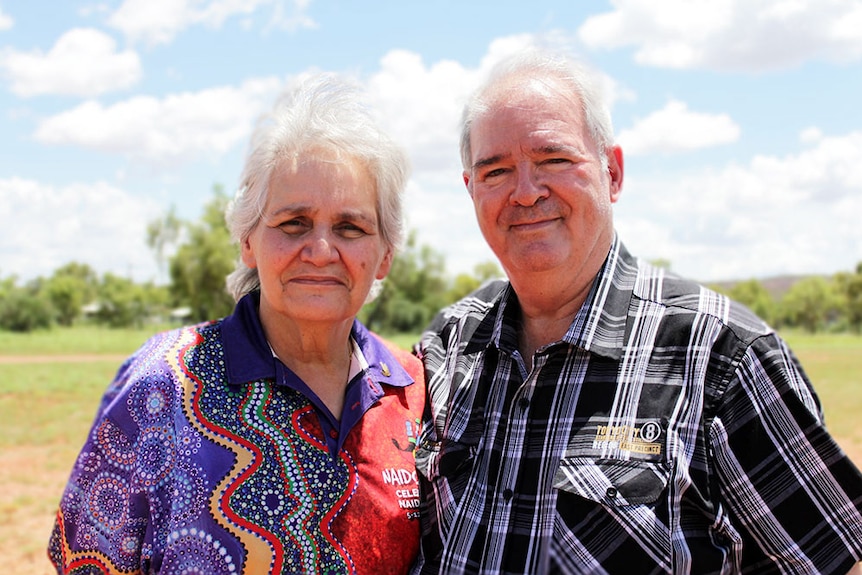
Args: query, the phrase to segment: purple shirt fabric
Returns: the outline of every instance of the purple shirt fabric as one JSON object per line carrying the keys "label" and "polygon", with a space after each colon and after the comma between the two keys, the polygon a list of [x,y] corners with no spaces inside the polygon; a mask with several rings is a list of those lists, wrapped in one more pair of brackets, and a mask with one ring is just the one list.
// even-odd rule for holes
{"label": "purple shirt fabric", "polygon": [[258,317],[259,294],[251,293],[239,301],[233,314],[222,320],[177,329],[154,336],[123,364],[105,394],[62,498],[47,553],[59,573],[205,573],[209,574],[327,572],[406,572],[418,549],[418,498],[413,449],[425,400],[420,361],[387,345],[356,320],[353,325],[354,359],[361,366],[348,384],[342,416],[336,419],[309,388],[271,353]]}

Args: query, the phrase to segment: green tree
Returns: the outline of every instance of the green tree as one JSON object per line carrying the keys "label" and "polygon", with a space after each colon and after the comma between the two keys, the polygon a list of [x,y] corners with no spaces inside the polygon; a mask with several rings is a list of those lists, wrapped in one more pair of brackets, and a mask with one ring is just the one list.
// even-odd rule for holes
{"label": "green tree", "polygon": [[792,285],[784,295],[781,301],[781,312],[788,326],[800,327],[811,333],[815,333],[825,327],[828,319],[838,308],[838,304],[833,286],[824,278],[817,276],[812,276],[800,280]]}
{"label": "green tree", "polygon": [[139,327],[143,325],[149,314],[145,290],[131,280],[107,272],[103,277],[99,289],[99,309],[96,314],[96,318],[99,322],[112,327]]}
{"label": "green tree", "polygon": [[189,306],[192,311],[192,320],[203,321],[228,315],[233,309],[234,301],[226,289],[226,277],[234,268],[238,254],[238,247],[231,240],[224,217],[224,212],[228,199],[221,186],[215,186],[213,199],[205,206],[201,219],[197,222],[183,222],[183,238],[176,252],[170,260],[171,289],[175,304]]}
{"label": "green tree", "polygon": [[447,281],[445,276],[443,256],[428,246],[417,246],[415,233],[411,232],[406,243],[405,249],[397,255],[380,293],[374,301],[365,306],[360,314],[360,318],[371,329],[383,333],[420,331],[444,304]]}
{"label": "green tree", "polygon": [[38,329],[51,327],[52,319],[54,313],[49,301],[38,293],[38,283],[32,283],[28,286],[21,287],[17,286],[17,279],[13,277],[0,281],[0,329],[18,332],[28,332]]}
{"label": "green tree", "polygon": [[836,275],[835,279],[837,291],[842,299],[843,312],[848,326],[853,332],[860,333],[862,330],[862,262],[858,262],[854,273],[843,272]]}
{"label": "green tree", "polygon": [[71,262],[57,269],[49,279],[44,282],[42,290],[50,301],[56,313],[57,322],[61,325],[69,326],[80,316],[83,305],[94,300],[98,289],[99,282],[97,274],[89,265],[76,262]]}
{"label": "green tree", "polygon": [[776,316],[776,304],[771,295],[761,282],[755,279],[739,282],[734,285],[727,292],[728,297],[746,306],[753,312],[766,322],[771,324],[775,322]]}
{"label": "green tree", "polygon": [[472,274],[461,273],[456,276],[446,296],[446,304],[455,302],[477,289],[485,282],[492,279],[505,277],[497,263],[492,261],[486,261],[475,266]]}
{"label": "green tree", "polygon": [[664,258],[656,258],[648,261],[654,267],[662,269],[666,271],[671,271],[671,260]]}
{"label": "green tree", "polygon": [[166,270],[167,263],[166,256],[166,252],[178,243],[183,227],[183,222],[176,214],[175,208],[173,205],[164,217],[160,219],[152,221],[147,225],[147,245],[153,250],[159,271],[162,275]]}

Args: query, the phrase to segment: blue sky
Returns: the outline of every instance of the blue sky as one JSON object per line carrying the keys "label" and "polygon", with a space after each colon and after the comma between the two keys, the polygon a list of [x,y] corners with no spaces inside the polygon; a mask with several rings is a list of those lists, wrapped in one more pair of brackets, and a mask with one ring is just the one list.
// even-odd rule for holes
{"label": "blue sky", "polygon": [[862,255],[862,0],[647,0],[514,2],[506,1],[188,0],[0,1],[0,276],[32,279],[73,260],[141,281],[165,279],[145,241],[145,226],[173,206],[181,217],[197,220],[216,183],[235,189],[252,125],[288,83],[313,70],[353,75],[366,87],[390,133],[408,149],[414,167],[406,198],[408,226],[427,244],[443,254],[452,275],[493,257],[480,236],[462,180],[457,150],[458,120],[462,103],[487,68],[503,55],[535,43],[567,48],[604,73],[617,136],[625,155],[626,180],[615,214],[617,230],[631,251],[645,259],[668,259],[676,272],[704,281],[852,270]]}

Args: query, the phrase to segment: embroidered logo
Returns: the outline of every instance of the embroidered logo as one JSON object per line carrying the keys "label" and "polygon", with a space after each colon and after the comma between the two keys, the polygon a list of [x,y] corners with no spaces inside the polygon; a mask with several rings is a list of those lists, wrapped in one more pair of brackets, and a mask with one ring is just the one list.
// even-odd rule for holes
{"label": "embroidered logo", "polygon": [[401,451],[411,452],[416,448],[417,440],[420,428],[420,421],[417,417],[414,421],[406,420],[405,425],[407,440],[406,445],[402,446],[397,438],[390,438],[394,446]]}
{"label": "embroidered logo", "polygon": [[[407,519],[418,519],[420,502],[419,496],[418,477],[415,467],[413,455],[408,455],[404,461],[408,463],[408,467],[388,467],[381,470],[383,484],[394,487],[394,494],[400,509],[405,510]],[[406,437],[406,444],[402,446],[398,438],[392,437],[391,442],[399,451],[412,454],[415,448],[420,428],[420,421],[418,418],[404,421],[404,430]]]}
{"label": "embroidered logo", "polygon": [[593,449],[612,448],[638,453],[656,455],[661,454],[662,445],[657,442],[661,436],[662,432],[661,424],[656,421],[648,421],[639,427],[632,425],[598,425],[593,445]]}

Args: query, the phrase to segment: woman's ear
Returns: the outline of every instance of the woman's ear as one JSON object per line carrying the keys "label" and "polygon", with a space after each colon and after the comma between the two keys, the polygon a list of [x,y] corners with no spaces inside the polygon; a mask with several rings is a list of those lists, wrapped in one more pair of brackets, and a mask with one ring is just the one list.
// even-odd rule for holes
{"label": "woman's ear", "polygon": [[385,278],[388,274],[391,268],[392,263],[393,259],[393,252],[391,248],[388,248],[378,268],[377,273],[375,276],[376,279],[381,280]]}
{"label": "woman's ear", "polygon": [[247,267],[252,268],[256,268],[256,260],[253,249],[250,242],[250,235],[241,241],[241,251],[240,256],[243,262]]}

